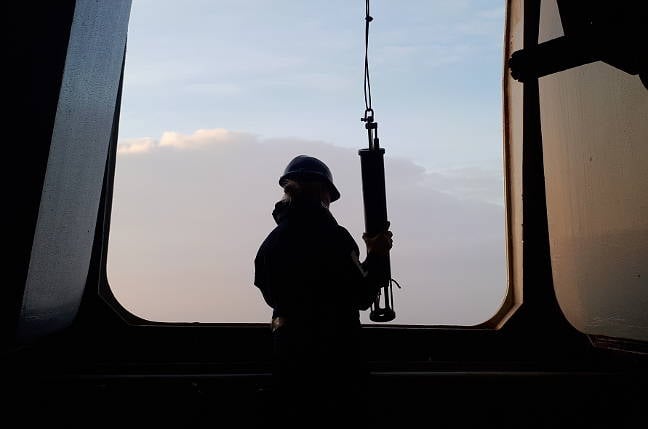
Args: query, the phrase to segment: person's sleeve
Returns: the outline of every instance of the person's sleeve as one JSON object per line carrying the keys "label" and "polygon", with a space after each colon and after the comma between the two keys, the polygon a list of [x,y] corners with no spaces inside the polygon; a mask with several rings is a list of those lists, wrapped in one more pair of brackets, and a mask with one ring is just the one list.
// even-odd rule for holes
{"label": "person's sleeve", "polygon": [[359,258],[359,249],[355,241],[345,229],[344,231],[346,246],[348,253],[343,255],[344,261],[343,263],[345,275],[347,282],[352,289],[352,296],[355,306],[361,310],[367,310],[372,304],[380,289],[377,274],[379,268],[377,259],[372,255],[368,255],[364,262],[361,262]]}
{"label": "person's sleeve", "polygon": [[268,262],[265,253],[259,252],[255,258],[255,265],[254,284],[261,290],[264,300],[270,307],[274,308],[275,304],[272,292],[272,288],[268,271]]}

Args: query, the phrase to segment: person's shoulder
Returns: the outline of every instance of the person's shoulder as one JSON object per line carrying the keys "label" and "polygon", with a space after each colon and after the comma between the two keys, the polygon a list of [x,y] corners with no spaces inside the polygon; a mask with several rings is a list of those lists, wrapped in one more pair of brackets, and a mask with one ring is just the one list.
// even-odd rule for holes
{"label": "person's shoulder", "polygon": [[286,224],[282,223],[274,227],[266,237],[260,245],[259,252],[272,250],[278,247],[283,247],[291,234]]}
{"label": "person's shoulder", "polygon": [[355,240],[349,232],[345,227],[341,225],[337,225],[337,229],[340,240],[343,242],[345,246],[350,248],[353,249],[358,250],[358,246]]}
{"label": "person's shoulder", "polygon": [[279,226],[277,226],[274,228],[269,232],[261,243],[259,247],[259,251],[266,249],[271,246],[276,240],[277,242],[278,237],[280,234],[280,230]]}

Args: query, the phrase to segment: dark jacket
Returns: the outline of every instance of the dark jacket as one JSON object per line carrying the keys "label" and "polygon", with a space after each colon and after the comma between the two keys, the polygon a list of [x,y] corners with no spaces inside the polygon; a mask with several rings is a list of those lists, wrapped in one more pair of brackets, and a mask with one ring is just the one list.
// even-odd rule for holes
{"label": "dark jacket", "polygon": [[273,308],[273,317],[280,317],[286,323],[273,331],[273,341],[275,364],[273,371],[281,399],[275,408],[282,427],[330,427],[342,420],[363,422],[369,414],[363,398],[369,372],[362,339],[359,311],[369,308],[379,289],[371,273],[376,262],[370,256],[362,265],[358,259],[359,251],[358,246],[346,229],[339,225],[329,211],[320,205],[310,204],[290,204],[281,201],[275,205],[273,215],[278,225],[267,237],[259,248],[255,261],[255,284],[261,291],[267,304]]}
{"label": "dark jacket", "polygon": [[338,331],[360,326],[359,311],[369,308],[379,289],[371,274],[375,263],[370,255],[365,262],[360,263],[358,246],[347,230],[339,225],[331,213],[321,205],[311,204],[289,204],[281,200],[274,207],[273,216],[277,225],[260,246],[255,261],[255,284],[261,291],[266,302],[273,310],[273,317],[282,316],[289,323],[310,326],[325,326],[327,330]]}

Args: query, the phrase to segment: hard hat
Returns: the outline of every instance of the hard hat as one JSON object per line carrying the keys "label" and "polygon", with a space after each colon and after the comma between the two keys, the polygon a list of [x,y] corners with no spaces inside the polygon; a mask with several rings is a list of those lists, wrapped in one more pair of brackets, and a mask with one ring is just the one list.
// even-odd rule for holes
{"label": "hard hat", "polygon": [[316,158],[305,155],[299,155],[290,161],[279,180],[279,185],[283,187],[288,179],[299,181],[300,180],[319,180],[324,181],[328,185],[330,192],[331,202],[336,201],[341,195],[333,183],[333,178],[330,169],[323,162]]}

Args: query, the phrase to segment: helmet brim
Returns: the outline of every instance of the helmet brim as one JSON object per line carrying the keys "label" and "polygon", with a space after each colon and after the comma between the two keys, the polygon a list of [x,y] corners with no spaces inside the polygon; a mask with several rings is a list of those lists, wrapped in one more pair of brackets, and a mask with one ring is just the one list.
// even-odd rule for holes
{"label": "helmet brim", "polygon": [[332,203],[340,198],[340,194],[338,190],[332,182],[328,178],[326,175],[315,172],[309,171],[294,171],[284,174],[279,180],[279,185],[283,188],[288,180],[303,181],[319,181],[325,183],[329,189],[331,200]]}

